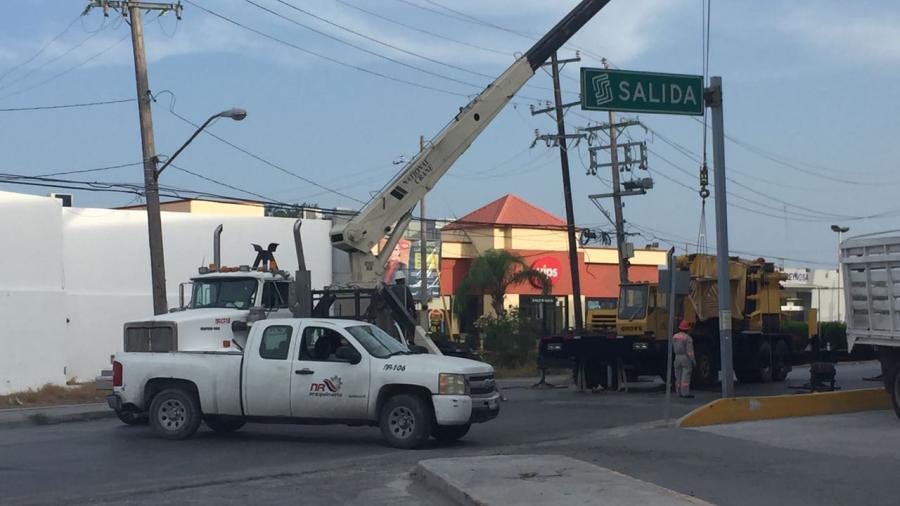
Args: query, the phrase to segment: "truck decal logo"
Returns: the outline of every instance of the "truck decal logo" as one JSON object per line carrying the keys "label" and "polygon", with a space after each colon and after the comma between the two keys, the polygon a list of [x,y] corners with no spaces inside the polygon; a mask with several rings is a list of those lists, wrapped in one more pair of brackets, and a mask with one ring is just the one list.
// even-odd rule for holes
{"label": "truck decal logo", "polygon": [[342,379],[336,375],[332,377],[324,379],[321,383],[311,383],[310,388],[309,395],[317,397],[342,397],[343,394],[340,392],[342,385]]}
{"label": "truck decal logo", "polygon": [[406,365],[396,364],[385,364],[383,370],[386,371],[396,371],[401,372],[405,371],[406,367]]}
{"label": "truck decal logo", "polygon": [[231,319],[230,317],[227,317],[223,318],[216,318],[215,320],[215,324],[218,325],[225,324],[229,324],[231,323]]}

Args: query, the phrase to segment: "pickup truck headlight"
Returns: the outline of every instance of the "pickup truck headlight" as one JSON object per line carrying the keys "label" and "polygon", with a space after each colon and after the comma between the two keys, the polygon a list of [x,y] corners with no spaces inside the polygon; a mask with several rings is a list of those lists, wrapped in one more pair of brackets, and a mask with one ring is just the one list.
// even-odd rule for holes
{"label": "pickup truck headlight", "polygon": [[439,376],[439,389],[438,393],[442,395],[467,395],[467,387],[465,378],[463,374],[440,373]]}

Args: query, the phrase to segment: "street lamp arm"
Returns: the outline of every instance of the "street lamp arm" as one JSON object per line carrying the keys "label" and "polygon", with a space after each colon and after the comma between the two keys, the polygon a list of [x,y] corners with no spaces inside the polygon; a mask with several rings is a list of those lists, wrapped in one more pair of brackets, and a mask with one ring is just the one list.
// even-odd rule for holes
{"label": "street lamp arm", "polygon": [[158,169],[155,174],[157,178],[194,139],[211,123],[218,118],[230,118],[236,121],[241,121],[248,115],[244,109],[236,108],[232,108],[216,114],[207,119],[187,140],[172,156],[167,159],[163,166]]}
{"label": "street lamp arm", "polygon": [[217,114],[207,119],[187,140],[173,155],[166,160],[162,167],[159,168],[156,172],[157,179],[160,175],[175,159],[203,130],[213,121],[220,116]]}

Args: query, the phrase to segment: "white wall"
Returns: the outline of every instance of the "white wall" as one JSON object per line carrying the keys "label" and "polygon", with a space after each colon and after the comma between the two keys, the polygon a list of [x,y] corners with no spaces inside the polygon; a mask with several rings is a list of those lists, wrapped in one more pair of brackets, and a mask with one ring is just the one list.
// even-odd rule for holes
{"label": "white wall", "polygon": [[[0,351],[0,394],[72,379],[89,381],[102,369],[109,367],[109,356],[121,350],[123,323],[153,315],[145,212],[102,209],[62,208],[55,199],[0,192]],[[222,258],[224,265],[251,264],[255,257],[251,242],[267,247],[270,242],[280,243],[275,255],[280,268],[293,272],[297,267],[293,236],[294,219],[234,216],[219,216],[164,212],[162,216],[169,307],[178,306],[178,285],[196,274],[199,267],[213,262],[212,236],[216,226],[223,223]],[[312,272],[312,288],[321,288],[332,283],[332,249],[329,239],[331,221],[304,219],[301,232],[307,266]]]}
{"label": "white wall", "polygon": [[55,199],[35,197],[0,191],[0,394],[50,383],[61,383],[65,381],[66,363],[64,348],[66,333],[64,306],[61,220],[60,205]]}

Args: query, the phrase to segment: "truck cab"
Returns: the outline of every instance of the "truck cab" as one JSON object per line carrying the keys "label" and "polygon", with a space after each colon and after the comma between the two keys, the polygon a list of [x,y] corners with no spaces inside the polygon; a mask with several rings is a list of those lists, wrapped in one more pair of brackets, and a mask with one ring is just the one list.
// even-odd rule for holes
{"label": "truck cab", "polygon": [[180,306],[166,314],[154,316],[145,320],[124,323],[124,352],[163,352],[181,350],[208,351],[222,349],[223,342],[234,341],[241,345],[247,339],[248,323],[260,319],[292,317],[289,300],[292,278],[288,273],[281,271],[267,271],[251,270],[248,265],[234,268],[227,267],[214,271],[201,267],[201,273],[183,286],[191,285],[190,298],[187,302],[182,296]]}

